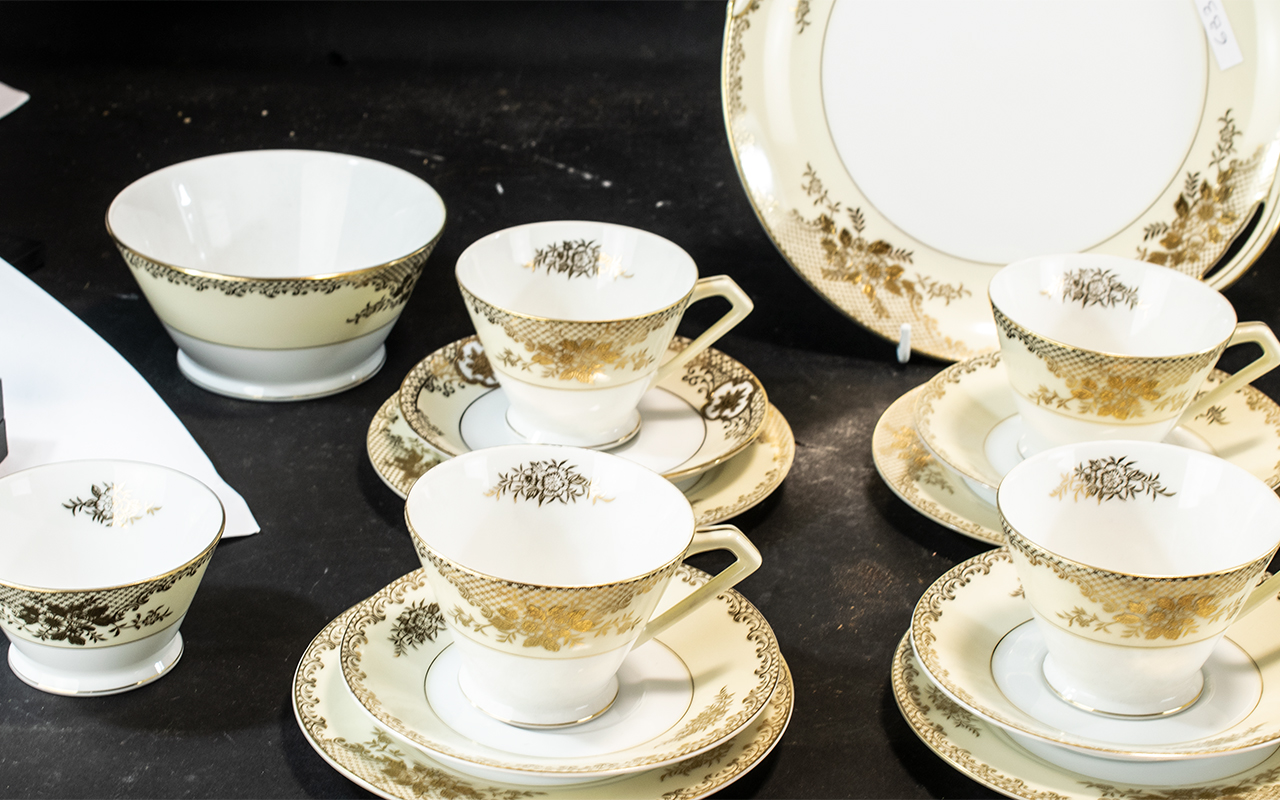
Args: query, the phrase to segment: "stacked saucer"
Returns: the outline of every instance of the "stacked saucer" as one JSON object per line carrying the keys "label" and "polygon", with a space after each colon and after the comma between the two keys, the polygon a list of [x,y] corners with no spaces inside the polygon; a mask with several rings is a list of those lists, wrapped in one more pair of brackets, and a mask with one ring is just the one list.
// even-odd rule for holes
{"label": "stacked saucer", "polygon": [[[794,437],[784,416],[769,402],[759,380],[737,361],[712,347],[643,395],[639,407],[643,421],[638,435],[610,452],[660,472],[677,484],[692,503],[699,526],[723,521],[757,505],[778,488],[790,469],[795,453]],[[480,448],[525,441],[505,422],[506,398],[476,337],[468,337],[433,352],[412,369],[404,381],[401,390],[382,405],[369,427],[367,447],[370,460],[383,482],[403,498],[416,479],[441,460]],[[674,355],[689,340],[676,336],[667,354]]]}
{"label": "stacked saucer", "polygon": [[[879,419],[872,438],[875,465],[888,486],[909,505],[931,519],[968,536],[994,544],[1004,543],[994,503],[994,494],[1002,476],[1023,459],[1017,445],[1023,427],[1000,353],[990,353],[953,364],[922,386],[913,389],[893,403]],[[1164,441],[1217,455],[1247,470],[1273,487],[1280,487],[1280,404],[1248,384],[1172,431]],[[1215,369],[1205,381],[1202,392],[1217,386],[1229,375]]]}
{"label": "stacked saucer", "polygon": [[893,661],[892,682],[899,709],[918,736],[944,760],[978,782],[1013,797],[1229,797],[1272,798],[1280,788],[1280,662],[1280,650],[1273,633],[1280,620],[1280,600],[1273,597],[1231,627],[1205,666],[1206,688],[1198,700],[1183,712],[1163,718],[1127,719],[1092,714],[1061,701],[1043,678],[1044,641],[1034,623],[1008,550],[1002,547],[974,558],[945,573],[922,597]]}
{"label": "stacked saucer", "polygon": [[[384,798],[511,798],[534,792],[549,798],[610,798],[705,797],[738,779],[771,752],[787,726],[793,705],[793,681],[765,617],[736,591],[728,590],[628,656],[619,675],[621,690],[613,706],[590,722],[566,728],[540,729],[516,728],[494,720],[467,702],[458,689],[454,641],[421,569],[400,578],[339,616],[317,635],[302,658],[294,679],[293,705],[299,725],[314,749],[343,775]],[[708,574],[683,565],[664,595],[658,611],[671,606],[708,580]]]}

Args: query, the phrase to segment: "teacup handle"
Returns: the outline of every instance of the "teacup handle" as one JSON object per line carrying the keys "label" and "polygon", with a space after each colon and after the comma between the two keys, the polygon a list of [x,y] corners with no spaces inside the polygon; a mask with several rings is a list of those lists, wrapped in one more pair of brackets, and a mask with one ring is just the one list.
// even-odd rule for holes
{"label": "teacup handle", "polygon": [[1219,386],[1192,402],[1182,414],[1181,420],[1192,420],[1211,405],[1280,365],[1280,342],[1267,324],[1259,321],[1239,323],[1226,347],[1247,342],[1255,342],[1261,346],[1263,355],[1224,380]]}
{"label": "teacup handle", "polygon": [[685,552],[682,558],[702,552],[721,549],[731,551],[736,557],[735,561],[700,587],[659,616],[652,618],[641,632],[633,647],[638,647],[684,618],[702,604],[735,585],[760,567],[762,560],[758,550],[737,527],[729,524],[722,524],[696,529],[692,542]]}
{"label": "teacup handle", "polygon": [[711,296],[722,296],[731,303],[731,309],[685,348],[657,370],[650,386],[655,386],[700,354],[731,329],[741,322],[752,310],[754,305],[749,296],[727,274],[702,278],[697,281],[691,295],[689,306]]}
{"label": "teacup handle", "polygon": [[1237,617],[1237,621],[1255,610],[1264,603],[1280,595],[1280,573],[1276,573],[1257,585],[1253,591],[1246,598]]}

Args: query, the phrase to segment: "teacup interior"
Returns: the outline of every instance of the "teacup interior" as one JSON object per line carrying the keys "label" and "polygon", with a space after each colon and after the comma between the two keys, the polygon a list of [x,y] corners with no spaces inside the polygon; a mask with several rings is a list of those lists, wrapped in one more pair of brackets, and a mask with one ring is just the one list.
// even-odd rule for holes
{"label": "teacup interior", "polygon": [[551,446],[508,446],[476,451],[447,461],[429,471],[413,486],[406,504],[406,516],[413,534],[439,556],[481,575],[522,583],[551,586],[584,586],[616,582],[640,576],[680,558],[691,540],[694,527],[692,509],[681,492],[659,475],[616,456],[574,448]]}
{"label": "teacup interior", "polygon": [[425,182],[406,171],[376,161],[341,154],[309,151],[259,151],[222,154],[176,164],[145,176],[124,189],[112,203],[106,219],[113,235],[128,247],[153,260],[178,267],[229,276],[279,278],[317,276],[378,266],[413,253],[437,237],[443,225],[446,211],[438,194]]}
{"label": "teacup interior", "polygon": [[163,467],[133,462],[82,461],[51,464],[14,473],[0,480],[0,582],[34,588],[70,590],[114,587],[160,576],[187,563],[209,548],[221,535],[225,515],[216,494],[194,478]]}
{"label": "teacup interior", "polygon": [[597,222],[559,221],[523,225],[494,233],[470,245],[457,260],[457,279],[466,290],[492,306],[522,315],[561,320],[584,321],[618,320],[650,314],[677,303],[692,290],[698,277],[696,265],[686,251],[663,237],[633,228]]}
{"label": "teacup interior", "polygon": [[1231,337],[1237,319],[1231,304],[1215,289],[1166,267],[1111,256],[1074,254],[1031,258],[1007,266],[994,276],[988,289],[993,306],[1024,329],[1056,342],[1106,353],[1136,356],[1165,356],[1197,353],[1211,349]]}
{"label": "teacup interior", "polygon": [[1128,574],[1155,576],[1201,575],[1243,566],[1273,551],[1280,540],[1280,498],[1263,482],[1241,468],[1215,456],[1159,443],[1111,441],[1061,447],[1048,450],[1017,465],[1003,480],[997,492],[998,507],[1006,522],[1020,535],[1048,551],[1086,565]]}

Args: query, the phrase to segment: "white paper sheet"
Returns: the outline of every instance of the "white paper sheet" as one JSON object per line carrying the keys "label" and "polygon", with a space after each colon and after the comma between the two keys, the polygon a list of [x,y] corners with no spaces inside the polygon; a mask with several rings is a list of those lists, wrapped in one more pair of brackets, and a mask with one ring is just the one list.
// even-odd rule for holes
{"label": "white paper sheet", "polygon": [[44,463],[87,458],[109,458],[141,461],[170,466],[202,481],[217,493],[227,511],[225,537],[244,536],[261,530],[243,498],[220,478],[211,462],[180,421],[134,368],[81,320],[6,262],[0,259],[0,372],[9,454],[0,465],[0,476]]}
{"label": "white paper sheet", "polygon": [[29,94],[17,90],[5,84],[0,83],[0,117],[3,117],[16,109],[25,103],[29,98]]}

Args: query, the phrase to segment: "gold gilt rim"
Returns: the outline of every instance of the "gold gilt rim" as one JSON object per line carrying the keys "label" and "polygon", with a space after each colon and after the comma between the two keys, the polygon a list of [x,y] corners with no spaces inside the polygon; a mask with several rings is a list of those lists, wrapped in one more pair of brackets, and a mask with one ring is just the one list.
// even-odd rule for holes
{"label": "gold gilt rim", "polygon": [[[1005,775],[997,769],[973,756],[968,750],[948,742],[945,727],[929,724],[926,719],[916,724],[922,706],[913,696],[917,677],[930,678],[921,674],[924,669],[918,659],[912,664],[914,652],[910,644],[911,634],[909,629],[900,641],[893,657],[891,671],[891,686],[898,709],[918,739],[947,764],[964,775],[986,787],[1012,797],[1040,800],[1069,800],[1056,794],[1046,796],[1032,790],[1022,779]],[[978,719],[969,724],[983,725],[986,721]],[[989,727],[987,732],[994,736],[996,730]],[[1027,792],[1016,791],[1025,787]]]}
{"label": "gold gilt rim", "polygon": [[[1101,356],[1127,363],[1186,360],[1205,356],[1221,348],[1229,341],[1232,334],[1228,333],[1227,337],[1213,345],[1202,350],[1161,355],[1137,355],[1114,353],[1107,351],[1094,349],[1064,342],[1032,331],[1019,323],[998,307],[988,291],[988,297],[993,310],[1006,320],[1009,325],[1030,337],[1059,348]],[[1230,310],[1235,320],[1233,327],[1239,322],[1233,308]],[[997,338],[1001,337],[1001,332],[997,329]]]}
{"label": "gold gilt rim", "polygon": [[1210,572],[1181,575],[1164,575],[1129,572],[1094,565],[1064,556],[1050,550],[1021,533],[1008,521],[1000,507],[999,494],[997,494],[997,508],[1005,528],[1005,533],[1012,546],[1014,540],[1024,543],[1027,548],[1035,550],[1042,557],[1076,569],[1086,571],[1103,572],[1130,579],[1168,583],[1181,583],[1226,577],[1245,569],[1264,559],[1268,560],[1276,553],[1277,545],[1271,545],[1269,553],[1260,553],[1257,557],[1237,565]]}
{"label": "gold gilt rim", "polygon": [[471,298],[507,315],[529,321],[565,325],[606,325],[647,319],[659,316],[687,302],[696,288],[698,278],[696,278],[693,286],[679,299],[661,308],[638,315],[623,317],[613,317],[605,319],[574,319],[562,317],[544,317],[510,310],[482,298],[463,284],[461,278],[457,278],[458,285],[465,298]]}
{"label": "gold gilt rim", "polygon": [[[206,558],[220,541],[225,530],[226,516],[225,508],[221,500],[213,490],[201,481],[186,473],[166,466],[137,461],[118,459],[85,459],[69,462],[58,462],[57,465],[98,463],[103,465],[116,464],[135,464],[167,471],[188,479],[207,491],[217,503],[221,516],[217,532],[210,543],[195,556],[178,566],[159,574],[134,581],[109,586],[80,588],[49,588],[28,586],[0,578],[0,585],[21,591],[39,594],[97,593],[139,586],[161,580],[184,570]],[[33,471],[55,466],[53,463],[26,468],[4,476],[0,481]]]}
{"label": "gold gilt rim", "polygon": [[180,266],[156,259],[124,243],[111,227],[110,215],[106,224],[106,232],[120,249],[129,251],[140,259],[184,275],[211,280],[226,280],[233,283],[286,283],[292,280],[309,280],[319,283],[340,278],[354,278],[359,275],[368,275],[392,268],[421,255],[422,252],[431,250],[444,234],[444,219],[440,220],[440,226],[431,241],[411,252],[373,266],[364,266],[360,268],[316,275],[299,275],[295,278],[253,278],[247,275],[231,275],[194,269],[187,266]]}
{"label": "gold gilt rim", "polygon": [[[404,516],[410,532],[416,542],[442,562],[448,564],[452,569],[475,578],[520,590],[533,591],[545,590],[566,591],[606,591],[615,587],[620,587],[642,582],[671,569],[685,559],[685,553],[693,539],[693,513],[690,505],[690,530],[689,541],[682,547],[677,555],[655,568],[638,575],[615,581],[586,584],[572,584],[566,585],[547,583],[530,583],[512,580],[485,573],[460,564],[456,560],[446,557],[427,543],[413,525],[409,516],[408,502],[406,501]],[[673,490],[680,491],[673,486]]]}

